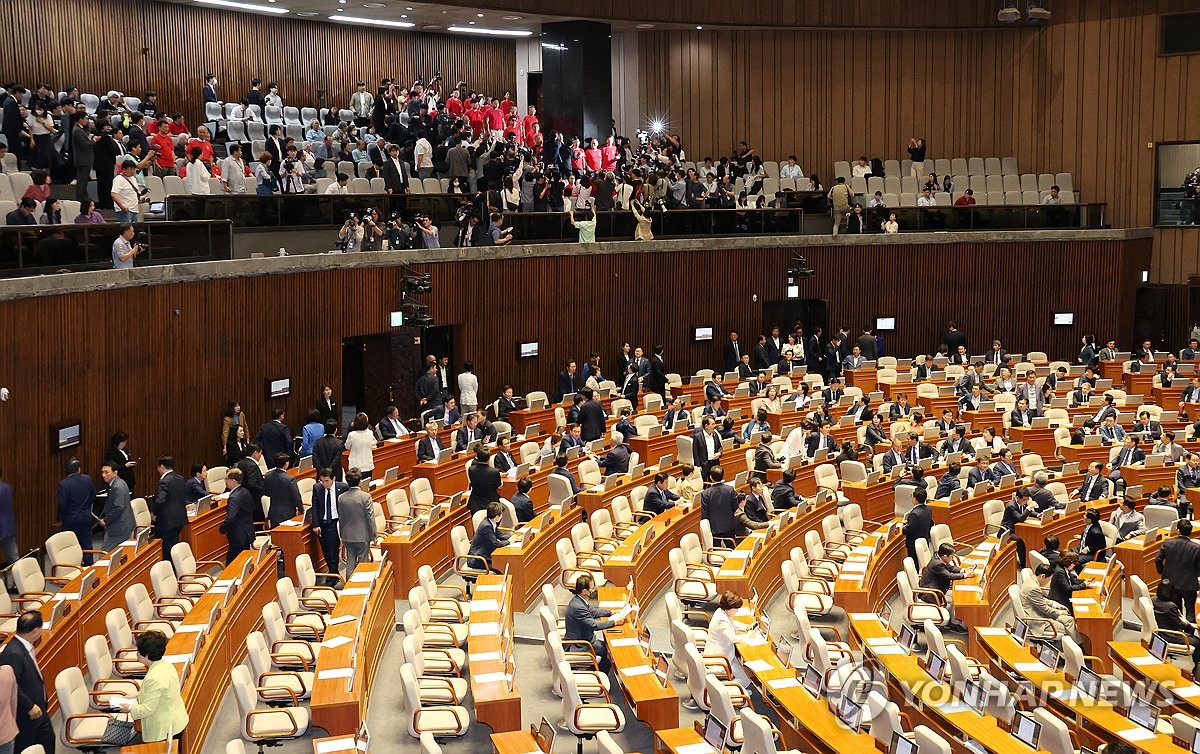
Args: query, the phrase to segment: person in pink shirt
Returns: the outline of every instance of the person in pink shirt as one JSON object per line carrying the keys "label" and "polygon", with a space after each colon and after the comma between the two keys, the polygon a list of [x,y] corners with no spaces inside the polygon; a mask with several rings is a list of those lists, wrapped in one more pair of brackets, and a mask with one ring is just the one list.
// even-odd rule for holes
{"label": "person in pink shirt", "polygon": [[602,155],[595,138],[589,138],[587,147],[584,151],[587,165],[587,169],[591,172],[596,172],[600,170],[602,165]]}
{"label": "person in pink shirt", "polygon": [[522,120],[522,125],[526,136],[525,140],[527,144],[534,141],[531,136],[534,131],[533,126],[540,122],[536,114],[536,107],[531,104],[528,108],[528,114]]}
{"label": "person in pink shirt", "polygon": [[586,160],[584,151],[581,146],[579,138],[574,137],[571,143],[571,168],[576,177],[580,177],[586,172]]}
{"label": "person in pink shirt", "polygon": [[616,170],[618,153],[618,149],[614,142],[614,137],[610,135],[606,140],[605,144],[601,149],[601,170],[612,172]]}

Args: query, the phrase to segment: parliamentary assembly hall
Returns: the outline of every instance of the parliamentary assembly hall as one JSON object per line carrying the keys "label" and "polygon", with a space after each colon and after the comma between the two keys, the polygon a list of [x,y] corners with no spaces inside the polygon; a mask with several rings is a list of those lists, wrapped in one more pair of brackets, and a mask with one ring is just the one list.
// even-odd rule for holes
{"label": "parliamentary assembly hall", "polygon": [[0,4],[0,695],[0,754],[1197,754],[1200,739],[1200,4],[1181,0],[10,0]]}

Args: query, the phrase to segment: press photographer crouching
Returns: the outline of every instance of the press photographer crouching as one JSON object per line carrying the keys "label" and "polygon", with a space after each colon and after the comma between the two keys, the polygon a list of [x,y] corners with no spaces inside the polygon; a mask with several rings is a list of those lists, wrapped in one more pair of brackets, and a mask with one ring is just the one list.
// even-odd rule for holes
{"label": "press photographer crouching", "polygon": [[399,212],[393,212],[386,222],[382,220],[377,209],[369,208],[361,216],[352,212],[339,231],[336,248],[345,252],[410,249],[415,247],[414,240],[415,230],[413,226],[405,222]]}

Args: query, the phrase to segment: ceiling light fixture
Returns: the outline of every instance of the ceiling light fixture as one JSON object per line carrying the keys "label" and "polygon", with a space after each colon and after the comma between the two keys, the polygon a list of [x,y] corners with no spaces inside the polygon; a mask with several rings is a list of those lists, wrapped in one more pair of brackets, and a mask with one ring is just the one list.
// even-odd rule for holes
{"label": "ceiling light fixture", "polygon": [[482,13],[478,13],[476,14],[478,18],[483,18],[484,16],[484,14]]}
{"label": "ceiling light fixture", "polygon": [[1051,14],[1048,8],[1046,8],[1043,2],[1038,2],[1030,0],[1027,7],[1027,17],[1032,21],[1038,21],[1047,22],[1051,19]]}
{"label": "ceiling light fixture", "polygon": [[1005,23],[1014,23],[1021,20],[1021,15],[1020,11],[1017,7],[1016,2],[1004,2],[1000,10],[997,15],[998,20]]}
{"label": "ceiling light fixture", "polygon": [[376,2],[364,3],[364,7],[369,8],[381,8],[386,7],[386,3]]}
{"label": "ceiling light fixture", "polygon": [[471,27],[451,26],[446,29],[451,32],[466,33],[486,35],[512,37],[528,37],[532,35],[532,32],[527,30],[512,30],[496,29],[480,27]]}
{"label": "ceiling light fixture", "polygon": [[302,17],[311,17],[319,15],[314,11],[298,11],[295,15]]}
{"label": "ceiling light fixture", "polygon": [[410,22],[385,20],[383,19],[374,19],[362,17],[341,15],[332,15],[327,18],[330,20],[351,23],[359,23],[384,27],[397,28],[410,28],[416,25]]}
{"label": "ceiling light fixture", "polygon": [[635,28],[640,29],[650,29],[655,28],[655,24],[645,23],[640,23],[642,24],[637,24]]}
{"label": "ceiling light fixture", "polygon": [[285,14],[290,13],[288,9],[266,5],[238,2],[231,0],[196,0],[196,2],[203,4],[230,8],[244,11],[259,12],[278,14]]}
{"label": "ceiling light fixture", "polygon": [[507,15],[502,17],[503,20],[512,21],[519,20],[523,17],[515,15]]}

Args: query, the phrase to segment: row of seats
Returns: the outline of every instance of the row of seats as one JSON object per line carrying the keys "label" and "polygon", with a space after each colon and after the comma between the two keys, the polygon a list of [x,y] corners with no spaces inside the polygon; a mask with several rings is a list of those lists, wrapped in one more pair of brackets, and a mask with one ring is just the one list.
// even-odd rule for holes
{"label": "row of seats", "polygon": [[[954,192],[961,195],[968,187],[975,193],[1035,191],[1048,192],[1056,185],[1063,191],[1074,190],[1072,174],[1068,173],[1048,174],[1026,174],[1018,175],[953,174],[952,181]],[[879,178],[873,176],[868,178],[852,177],[848,182],[853,193],[872,195],[876,192],[897,194],[906,193],[920,193],[925,181],[912,176]]]}
{"label": "row of seats", "polygon": [[[1045,197],[1050,196],[1049,192],[1025,191],[1010,191],[1008,192],[993,192],[981,193],[977,192],[973,195],[977,205],[994,206],[1017,206],[1040,205]],[[905,208],[918,206],[918,194],[910,193],[884,193],[882,197],[884,204],[889,207],[898,207]],[[932,195],[937,206],[952,206],[955,198],[946,192],[938,192]],[[1063,204],[1073,204],[1077,201],[1073,191],[1061,191],[1059,195]]]}
{"label": "row of seats", "polygon": [[[924,162],[924,173],[935,173],[940,176],[949,175],[1019,175],[1019,171],[1016,157],[990,157],[986,158],[972,157],[968,158],[939,159],[927,158]],[[883,163],[885,176],[905,176],[910,174],[911,160],[885,160]],[[852,167],[850,161],[839,161],[834,164],[834,177],[843,177],[849,180],[852,175]]]}

